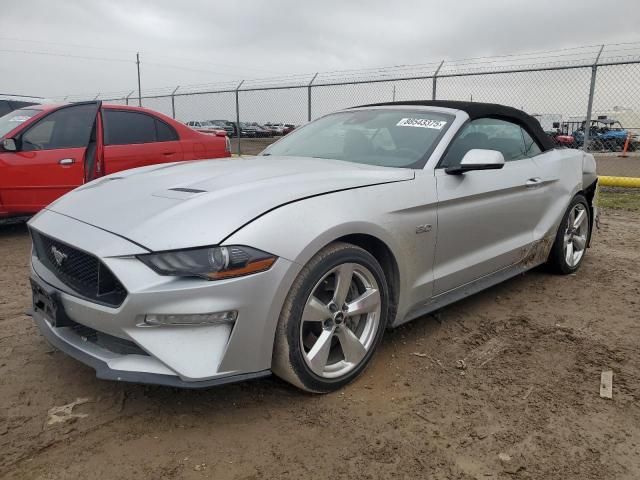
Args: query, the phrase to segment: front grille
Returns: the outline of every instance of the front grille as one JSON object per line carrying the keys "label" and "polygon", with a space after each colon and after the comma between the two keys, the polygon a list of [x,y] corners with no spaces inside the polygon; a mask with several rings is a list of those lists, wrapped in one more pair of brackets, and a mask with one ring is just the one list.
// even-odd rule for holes
{"label": "front grille", "polygon": [[48,269],[62,282],[83,297],[110,306],[116,307],[122,304],[127,295],[126,289],[107,267],[96,257],[31,229],[34,249],[39,260]]}

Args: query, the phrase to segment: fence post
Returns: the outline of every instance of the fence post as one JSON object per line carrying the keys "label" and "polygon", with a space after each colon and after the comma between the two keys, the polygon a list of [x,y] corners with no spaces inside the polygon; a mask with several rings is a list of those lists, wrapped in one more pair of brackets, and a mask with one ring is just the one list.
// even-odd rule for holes
{"label": "fence post", "polygon": [[175,109],[175,94],[180,87],[181,86],[177,86],[173,91],[171,94],[171,102],[172,114],[172,118],[174,119],[176,118]]}
{"label": "fence post", "polygon": [[241,134],[240,121],[239,98],[239,92],[240,88],[244,82],[243,79],[238,85],[235,91],[236,111],[236,131],[238,144],[237,147],[237,152],[238,156],[241,156]]}
{"label": "fence post", "polygon": [[437,76],[444,62],[444,58],[440,63],[435,72],[434,73],[432,83],[433,81],[432,88],[432,100],[436,100],[437,82]]}
{"label": "fence post", "polygon": [[586,116],[585,121],[583,141],[583,151],[587,152],[589,147],[590,125],[594,95],[597,70],[599,59],[604,48],[604,45],[601,45],[593,65],[592,68],[590,87]]}
{"label": "fence post", "polygon": [[134,93],[134,90],[133,90],[125,97],[125,101],[126,105],[129,105],[129,100],[130,96]]}
{"label": "fence post", "polygon": [[307,118],[310,123],[312,115],[311,95],[312,85],[318,74],[318,72],[316,72],[312,78],[308,85],[308,114]]}

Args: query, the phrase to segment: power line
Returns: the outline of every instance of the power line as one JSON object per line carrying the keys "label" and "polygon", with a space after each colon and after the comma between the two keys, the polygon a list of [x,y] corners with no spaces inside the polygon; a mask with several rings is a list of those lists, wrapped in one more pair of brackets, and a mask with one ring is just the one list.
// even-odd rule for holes
{"label": "power line", "polygon": [[[588,45],[525,53],[461,58],[446,61],[443,73],[494,71],[510,68],[539,68],[545,66],[576,65],[580,62],[587,63],[592,60],[594,45]],[[437,63],[407,64],[388,67],[375,67],[360,69],[327,71],[318,75],[321,80],[328,83],[336,83],[361,77],[383,81],[385,77],[406,75],[409,69],[412,77],[432,74]],[[312,75],[302,73],[250,79],[245,82],[245,88],[266,88],[266,86],[302,86],[307,84]],[[628,58],[640,56],[640,41],[606,45],[603,53]],[[182,93],[196,89],[214,89],[229,90],[236,87],[232,82],[224,82],[190,84],[181,86]],[[177,65],[144,61],[143,64],[220,75],[233,76],[237,79],[237,75],[219,71],[200,69]],[[171,92],[174,87],[147,88],[146,94],[165,92]],[[129,61],[116,59],[104,59],[125,62]],[[96,57],[78,57],[82,58],[103,59]],[[637,50],[639,54],[631,54]],[[37,53],[50,54],[45,52]]]}
{"label": "power line", "polygon": [[157,66],[161,67],[177,69],[196,72],[205,73],[228,76],[232,76],[236,79],[238,74],[234,73],[229,73],[218,71],[199,69],[177,65],[166,64],[162,63],[150,62],[145,61],[144,64],[147,65]]}
{"label": "power line", "polygon": [[236,65],[229,64],[215,63],[207,61],[197,60],[191,57],[175,57],[163,55],[163,56],[156,55],[152,52],[146,51],[140,53],[145,53],[148,58],[149,55],[155,58],[162,59],[166,59],[170,61],[174,61],[176,60],[180,62],[196,63],[202,65],[211,66],[216,67],[216,66],[234,70],[247,71],[252,71],[271,74],[276,74],[276,72],[271,71],[257,68],[247,67],[243,67]]}
{"label": "power line", "polygon": [[[182,61],[216,67],[215,66],[243,71],[251,71],[271,74],[275,72],[266,70],[249,67],[244,67],[228,64],[216,63],[200,60],[190,57],[174,57],[157,55],[152,51],[141,50],[140,53],[148,56],[150,55],[156,58]],[[53,45],[77,48],[98,50],[116,52],[125,52],[132,55],[135,51],[128,49],[122,49],[110,48],[61,42],[43,41],[28,39],[21,39],[13,37],[6,37],[0,36],[0,40],[4,40],[30,43],[46,45]],[[179,67],[175,65],[155,63],[157,65],[172,67],[178,68]],[[84,58],[73,54],[67,54],[65,56]],[[204,70],[200,70],[209,73],[217,73]],[[16,50],[16,53],[23,53],[23,51]],[[192,69],[194,72],[199,70]],[[43,54],[41,51],[37,54]],[[179,68],[187,68],[180,66]],[[91,58],[96,60],[96,57]]]}
{"label": "power line", "polygon": [[90,49],[107,51],[118,52],[124,52],[131,53],[131,49],[117,49],[111,48],[77,44],[73,43],[69,43],[50,41],[49,40],[45,41],[30,39],[23,39],[19,38],[11,37],[0,36],[0,40],[4,40],[25,43],[32,43],[46,45],[54,45],[63,46],[86,49]]}
{"label": "power line", "polygon": [[[34,55],[47,56],[78,59],[115,62],[128,63],[136,63],[135,61],[122,59],[72,54],[30,50],[14,49],[0,49],[0,53],[14,53]],[[229,73],[218,70],[218,71],[200,69],[196,69],[189,67],[153,62],[143,62],[147,65],[150,65],[196,72],[201,73],[206,73],[233,77],[237,78],[239,74],[237,73]]]}
{"label": "power line", "polygon": [[37,51],[29,50],[7,49],[0,49],[0,52],[7,53],[16,53],[48,56],[61,57],[81,59],[92,60],[131,63],[133,62],[130,60],[111,58],[68,54],[66,53],[60,53]]}

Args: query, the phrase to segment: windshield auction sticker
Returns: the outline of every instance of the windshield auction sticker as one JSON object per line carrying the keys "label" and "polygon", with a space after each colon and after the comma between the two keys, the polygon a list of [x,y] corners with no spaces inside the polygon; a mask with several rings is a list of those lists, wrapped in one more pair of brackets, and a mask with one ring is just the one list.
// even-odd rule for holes
{"label": "windshield auction sticker", "polygon": [[14,116],[9,119],[8,121],[11,122],[15,122],[20,123],[24,122],[30,118],[29,116],[21,116],[17,115],[19,116]]}
{"label": "windshield auction sticker", "polygon": [[440,130],[446,125],[447,121],[440,121],[428,119],[414,118],[402,118],[395,126],[412,127],[427,128]]}

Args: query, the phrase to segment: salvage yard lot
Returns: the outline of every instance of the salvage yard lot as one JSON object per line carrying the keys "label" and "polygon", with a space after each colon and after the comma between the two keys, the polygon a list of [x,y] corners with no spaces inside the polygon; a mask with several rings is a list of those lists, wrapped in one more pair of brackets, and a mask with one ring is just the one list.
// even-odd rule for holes
{"label": "salvage yard lot", "polygon": [[[96,380],[93,371],[49,347],[25,314],[30,303],[27,266],[30,244],[24,224],[0,227],[0,477],[11,479],[230,478],[234,479],[297,478],[564,479],[640,479],[640,278],[638,242],[640,235],[640,212],[606,209],[593,244],[579,273],[561,278],[538,269],[386,334],[383,344],[366,374],[340,392],[324,396],[306,395],[274,378],[200,391],[122,384]],[[72,413],[86,415],[48,426],[48,410],[85,398]],[[600,373],[613,369],[613,401],[599,398]]]}

